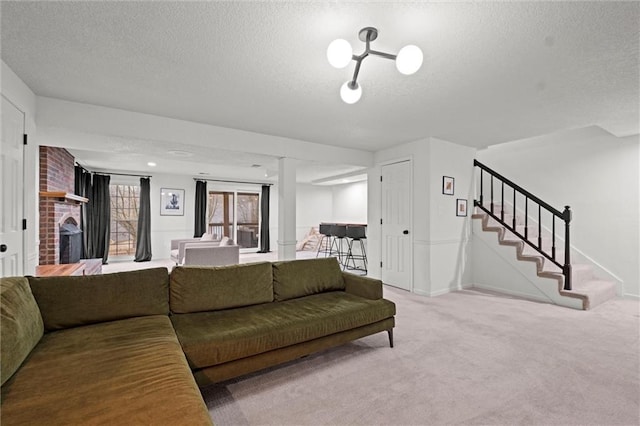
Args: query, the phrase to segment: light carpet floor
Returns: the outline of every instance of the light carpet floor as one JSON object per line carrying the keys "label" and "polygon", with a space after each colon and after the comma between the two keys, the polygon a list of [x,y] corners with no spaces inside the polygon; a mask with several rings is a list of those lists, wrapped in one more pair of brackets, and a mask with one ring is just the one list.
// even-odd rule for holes
{"label": "light carpet floor", "polygon": [[473,290],[460,291],[433,298],[423,297],[385,286],[385,297],[396,302],[398,311],[395,332],[395,348],[389,348],[386,333],[381,333],[277,367],[205,388],[203,394],[216,425],[451,425],[457,424],[508,425],[634,425],[640,424],[639,305],[637,301],[616,299],[589,311],[581,311]]}

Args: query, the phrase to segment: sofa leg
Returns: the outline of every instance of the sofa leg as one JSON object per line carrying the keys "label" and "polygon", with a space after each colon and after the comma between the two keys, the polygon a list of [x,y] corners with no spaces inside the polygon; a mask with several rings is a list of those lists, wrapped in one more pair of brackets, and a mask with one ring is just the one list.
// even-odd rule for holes
{"label": "sofa leg", "polygon": [[387,329],[389,339],[390,347],[392,348],[394,347],[393,340],[393,329],[389,329],[388,331]]}

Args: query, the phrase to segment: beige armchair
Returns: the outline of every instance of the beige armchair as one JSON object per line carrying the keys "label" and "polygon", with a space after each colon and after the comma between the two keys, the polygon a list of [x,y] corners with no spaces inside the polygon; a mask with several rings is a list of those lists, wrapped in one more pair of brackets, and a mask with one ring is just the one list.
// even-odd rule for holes
{"label": "beige armchair", "polygon": [[195,243],[186,243],[184,246],[184,257],[182,265],[215,266],[219,266],[239,264],[239,245],[226,245],[222,246],[217,242],[197,242]]}
{"label": "beige armchair", "polygon": [[175,239],[171,240],[171,252],[170,259],[176,263],[176,265],[181,264],[184,258],[184,247],[186,243],[212,243],[212,241],[202,241],[201,238],[189,238],[185,239]]}

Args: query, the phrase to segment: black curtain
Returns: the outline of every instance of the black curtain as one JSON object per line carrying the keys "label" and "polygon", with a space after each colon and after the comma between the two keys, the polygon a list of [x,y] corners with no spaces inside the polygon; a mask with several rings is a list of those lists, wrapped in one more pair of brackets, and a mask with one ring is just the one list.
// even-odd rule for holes
{"label": "black curtain", "polygon": [[93,174],[91,192],[89,197],[90,211],[89,221],[88,252],[89,258],[102,258],[102,263],[106,264],[108,259],[110,232],[110,212],[111,212],[109,187],[110,179],[110,175]]}
{"label": "black curtain", "polygon": [[270,252],[270,245],[269,222],[269,211],[270,185],[262,185],[261,202],[261,215],[260,238],[260,248],[259,253],[266,253]]}
{"label": "black curtain", "polygon": [[207,186],[206,181],[196,181],[195,200],[195,215],[194,234],[194,238],[201,237],[207,230],[206,216],[207,212]]}
{"label": "black curtain", "polygon": [[[91,174],[80,166],[75,166],[75,185],[74,192],[75,194],[86,198],[90,198],[91,186]],[[88,226],[90,213],[90,203],[85,203],[81,205],[80,222],[79,226],[82,231],[82,242],[83,240],[81,258],[89,258],[88,242],[89,234]]]}
{"label": "black curtain", "polygon": [[146,261],[150,261],[152,257],[151,240],[151,230],[150,193],[150,178],[140,178],[140,194],[138,215],[137,234],[136,249],[134,261],[139,262]]}

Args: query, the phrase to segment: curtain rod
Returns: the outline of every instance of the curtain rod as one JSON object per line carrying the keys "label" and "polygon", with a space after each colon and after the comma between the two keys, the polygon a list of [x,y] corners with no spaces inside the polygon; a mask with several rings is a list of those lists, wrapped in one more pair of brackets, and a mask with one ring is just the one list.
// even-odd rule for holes
{"label": "curtain rod", "polygon": [[87,169],[77,162],[75,164],[81,168],[85,171],[93,174],[108,175],[130,176],[135,177],[151,178],[153,176],[151,175],[128,174],[126,173],[106,172],[103,172],[91,171]]}
{"label": "curtain rod", "polygon": [[216,179],[196,178],[193,178],[195,182],[196,181],[210,181],[217,182],[232,183],[247,184],[266,185],[271,186],[274,184],[272,183],[257,182],[241,181],[228,180]]}

